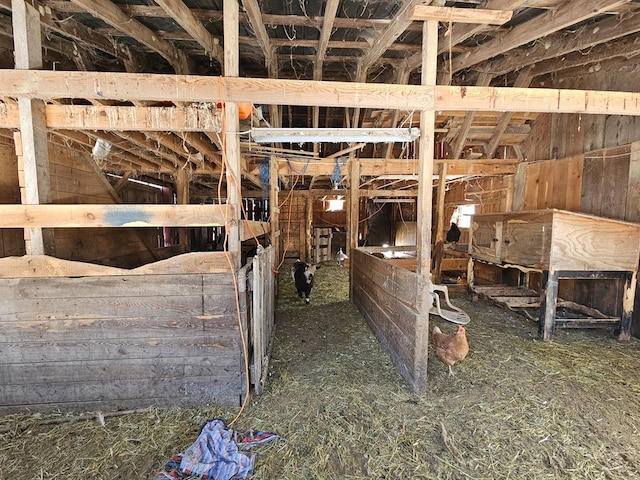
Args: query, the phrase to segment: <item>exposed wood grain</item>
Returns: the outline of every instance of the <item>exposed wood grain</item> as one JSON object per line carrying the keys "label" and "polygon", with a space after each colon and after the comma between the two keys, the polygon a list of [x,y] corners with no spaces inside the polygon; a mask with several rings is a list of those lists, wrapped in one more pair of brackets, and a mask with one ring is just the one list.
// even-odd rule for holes
{"label": "exposed wood grain", "polygon": [[5,70],[0,88],[0,96],[20,96],[36,98],[53,98],[60,97],[144,100],[198,102],[205,98],[215,101],[244,102],[279,104],[285,97],[290,105],[349,106],[412,110],[431,108],[438,110],[468,110],[587,113],[600,114],[640,115],[640,94],[635,92],[619,92],[528,88],[437,86],[374,84],[221,77],[80,72],[63,72]]}
{"label": "exposed wood grain", "polygon": [[226,218],[233,218],[234,206],[206,205],[151,205],[147,204],[131,205],[99,205],[95,204],[71,205],[62,205],[49,204],[45,205],[0,205],[1,223],[2,228],[47,227],[69,228],[84,227],[141,227],[164,226],[224,226],[227,222]]}

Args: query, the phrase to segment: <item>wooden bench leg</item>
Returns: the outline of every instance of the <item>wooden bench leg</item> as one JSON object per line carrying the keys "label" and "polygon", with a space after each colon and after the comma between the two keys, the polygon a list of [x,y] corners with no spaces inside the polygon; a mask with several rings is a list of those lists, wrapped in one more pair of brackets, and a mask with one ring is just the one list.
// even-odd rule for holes
{"label": "wooden bench leg", "polygon": [[635,272],[628,272],[625,281],[623,291],[622,313],[621,315],[620,332],[618,338],[620,340],[629,340],[631,335],[631,326],[634,307],[634,303],[637,277]]}
{"label": "wooden bench leg", "polygon": [[540,310],[540,315],[538,325],[538,335],[545,341],[553,341],[555,326],[556,308],[559,274],[555,271],[550,272],[544,269],[542,277],[542,294]]}

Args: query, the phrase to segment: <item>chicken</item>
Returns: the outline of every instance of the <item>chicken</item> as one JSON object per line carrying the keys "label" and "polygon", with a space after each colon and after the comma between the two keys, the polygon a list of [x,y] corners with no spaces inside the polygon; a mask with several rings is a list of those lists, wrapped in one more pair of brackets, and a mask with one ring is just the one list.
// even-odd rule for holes
{"label": "chicken", "polygon": [[349,257],[343,252],[341,248],[340,248],[336,255],[336,262],[339,266],[343,266],[344,261]]}
{"label": "chicken", "polygon": [[440,361],[449,367],[449,376],[454,376],[452,365],[464,359],[467,355],[469,351],[469,347],[464,327],[460,325],[455,334],[444,334],[439,327],[434,326],[433,331],[433,339],[436,349],[436,355]]}

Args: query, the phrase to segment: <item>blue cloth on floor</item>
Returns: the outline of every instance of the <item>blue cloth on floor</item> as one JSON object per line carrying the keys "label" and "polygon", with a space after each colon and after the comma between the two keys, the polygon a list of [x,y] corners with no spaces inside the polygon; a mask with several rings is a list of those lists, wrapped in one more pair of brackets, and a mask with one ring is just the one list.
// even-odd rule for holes
{"label": "blue cloth on floor", "polygon": [[197,440],[184,452],[180,465],[180,470],[187,474],[214,480],[229,480],[233,478],[247,478],[253,473],[254,463],[254,456],[239,451],[234,439],[234,431],[228,428],[223,420],[215,419],[206,423],[202,428]]}
{"label": "blue cloth on floor", "polygon": [[236,480],[252,478],[254,465],[254,455],[247,451],[254,447],[280,438],[276,433],[268,432],[250,429],[242,432],[237,432],[227,427],[224,420],[217,418],[206,422],[202,428],[196,441],[184,452],[172,456],[165,466],[163,471],[157,474],[154,480],[180,480],[198,477],[204,480]]}

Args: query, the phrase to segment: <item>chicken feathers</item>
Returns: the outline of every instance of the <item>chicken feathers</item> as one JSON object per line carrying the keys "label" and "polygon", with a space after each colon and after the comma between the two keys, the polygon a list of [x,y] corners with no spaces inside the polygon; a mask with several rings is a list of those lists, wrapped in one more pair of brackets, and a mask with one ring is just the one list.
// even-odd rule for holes
{"label": "chicken feathers", "polygon": [[466,357],[469,351],[469,347],[464,327],[460,325],[455,334],[444,334],[439,327],[434,326],[433,331],[433,342],[436,348],[436,355],[440,361],[449,367],[449,376],[454,376],[452,366]]}

